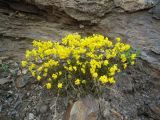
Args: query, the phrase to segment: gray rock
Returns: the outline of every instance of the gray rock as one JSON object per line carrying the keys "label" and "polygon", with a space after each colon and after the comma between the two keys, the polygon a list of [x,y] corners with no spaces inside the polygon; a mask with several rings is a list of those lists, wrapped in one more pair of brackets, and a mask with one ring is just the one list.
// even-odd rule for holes
{"label": "gray rock", "polygon": [[138,114],[144,114],[150,117],[151,118],[153,118],[155,120],[159,120],[160,118],[160,106],[159,101],[152,101],[152,103],[143,105],[143,107],[142,105],[140,109],[139,107]]}
{"label": "gray rock", "polygon": [[[35,5],[31,7],[31,5],[28,10],[30,10],[31,12],[32,9],[37,13],[38,10],[34,7],[35,6],[39,8],[40,9],[46,11],[48,14],[53,15],[58,11],[62,11],[64,12],[71,17],[79,21],[89,21],[92,23],[96,23],[101,20],[99,19],[102,17],[107,13],[111,12],[112,11],[120,11],[115,8],[118,7],[119,7],[125,11],[129,11],[132,12],[136,11],[153,7],[157,2],[159,0],[23,0],[26,2],[33,5]],[[13,8],[22,9],[21,7],[15,7],[13,4],[8,4]],[[14,1],[13,3],[15,4]],[[17,6],[17,4],[15,5]]]}
{"label": "gray rock", "polygon": [[4,61],[9,59],[9,57],[7,56],[2,56],[1,58],[0,56],[0,60]]}
{"label": "gray rock", "polygon": [[116,6],[121,8],[125,10],[126,11],[132,12],[144,9],[150,8],[156,5],[158,1],[159,0],[114,0]]}
{"label": "gray rock", "polygon": [[7,114],[13,117],[18,117],[19,115],[19,113],[15,110],[13,110],[11,111]]}
{"label": "gray rock", "polygon": [[98,104],[95,100],[94,98],[88,96],[88,97],[85,98],[77,101],[72,105],[70,106],[68,106],[67,110],[64,116],[64,119],[67,120],[97,120],[98,116],[98,112],[99,108]]}
{"label": "gray rock", "polygon": [[39,110],[42,114],[43,113],[47,112],[48,108],[48,106],[46,105],[41,105]]}
{"label": "gray rock", "polygon": [[14,0],[13,1],[1,0],[0,2],[1,2],[8,5],[10,8],[15,9],[19,11],[21,11],[31,13],[38,14],[39,13],[39,9],[33,5],[28,5],[30,4],[26,5],[27,4],[20,1]]}
{"label": "gray rock", "polygon": [[97,22],[99,17],[101,17],[105,15],[107,13],[111,11],[114,6],[113,1],[111,0],[91,0],[93,1],[85,0],[76,0],[78,1],[72,0],[63,0],[62,4],[63,6],[64,11],[69,15],[75,19],[82,21],[84,20],[84,21],[88,20],[93,22]]}
{"label": "gray rock", "polygon": [[99,102],[98,100],[100,107],[100,109],[102,113],[102,116],[106,119],[108,119],[111,114],[110,109],[111,111],[111,107],[109,102],[104,100],[105,99],[99,99]]}
{"label": "gray rock", "polygon": [[9,69],[9,71],[12,75],[16,75],[18,70],[19,69]]}
{"label": "gray rock", "polygon": [[8,82],[11,82],[12,80],[8,78],[1,78],[0,81],[0,85],[2,85]]}
{"label": "gray rock", "polygon": [[2,105],[0,105],[0,113],[2,110]]}
{"label": "gray rock", "polygon": [[28,118],[28,120],[34,120],[34,114],[33,113],[29,113]]}
{"label": "gray rock", "polygon": [[43,103],[39,103],[36,107],[36,110],[37,112],[42,114],[47,112],[48,109],[49,111],[49,108],[47,104]]}
{"label": "gray rock", "polygon": [[160,3],[158,4],[154,7],[154,8],[150,10],[151,11],[149,12],[153,14],[153,18],[160,20]]}
{"label": "gray rock", "polygon": [[151,51],[158,55],[160,55],[160,47],[158,48],[159,47],[155,48],[156,47],[152,48],[151,47]]}
{"label": "gray rock", "polygon": [[117,80],[117,85],[119,88],[120,89],[124,92],[127,93],[132,93],[133,91],[134,86],[133,85],[132,81],[133,81],[131,77],[128,75],[124,73],[120,73],[122,74],[119,74],[117,79],[118,81]]}
{"label": "gray rock", "polygon": [[159,106],[155,105],[151,105],[149,106],[152,111],[159,116],[160,116],[160,104]]}
{"label": "gray rock", "polygon": [[141,55],[141,59],[146,61],[154,68],[158,70],[160,70],[160,63],[159,59],[156,58],[150,55],[145,52],[142,52]]}
{"label": "gray rock", "polygon": [[22,74],[27,74],[28,70],[27,69],[23,69],[22,72]]}
{"label": "gray rock", "polygon": [[28,84],[31,78],[31,75],[30,77],[27,73],[26,75],[20,76],[17,78],[15,84],[16,82],[16,87],[20,88],[23,87]]}
{"label": "gray rock", "polygon": [[[41,6],[52,6],[54,10],[55,6],[61,11],[62,9],[66,14],[79,21],[90,21],[94,23],[98,22],[100,20],[99,17],[101,17],[105,15],[107,13],[111,11],[114,6],[113,1],[114,0],[91,0],[93,1],[85,0],[59,0],[46,0],[48,1],[42,0],[26,0],[26,2],[33,4],[34,4],[39,7],[41,8],[39,9],[43,9],[46,8]],[[54,14],[56,12],[54,11],[50,11],[50,14]]]}

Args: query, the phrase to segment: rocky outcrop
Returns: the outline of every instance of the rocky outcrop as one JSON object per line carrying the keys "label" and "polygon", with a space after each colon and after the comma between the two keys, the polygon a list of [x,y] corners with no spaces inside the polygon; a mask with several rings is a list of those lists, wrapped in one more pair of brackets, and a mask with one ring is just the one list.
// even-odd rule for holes
{"label": "rocky outcrop", "polygon": [[[61,11],[61,12],[66,14],[74,19],[78,20],[79,21],[89,21],[92,23],[97,23],[100,19],[102,17],[106,14],[112,11],[114,11],[119,12],[119,8],[122,10],[120,11],[125,11],[134,12],[139,10],[151,8],[151,7],[155,6],[158,1],[159,0],[12,0],[12,1],[13,4],[13,1],[20,2],[25,2],[34,5],[40,9],[45,11],[49,14],[52,15],[57,14],[57,11]],[[11,1],[11,0],[0,0],[1,1]],[[18,10],[18,7],[17,8]]]}

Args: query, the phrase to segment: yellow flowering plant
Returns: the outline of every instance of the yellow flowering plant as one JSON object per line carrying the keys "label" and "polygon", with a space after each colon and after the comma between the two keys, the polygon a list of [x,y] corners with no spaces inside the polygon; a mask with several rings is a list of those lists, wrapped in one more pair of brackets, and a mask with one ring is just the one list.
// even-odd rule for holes
{"label": "yellow flowering plant", "polygon": [[63,38],[62,41],[58,42],[47,41],[47,42],[36,40],[33,41],[33,50],[27,50],[25,55],[26,59],[22,63],[22,67],[26,67],[30,72],[33,77],[39,81],[43,81],[44,86],[48,89],[52,89],[60,94],[61,93],[65,93],[70,96],[74,97],[83,96],[89,94],[95,95],[96,96],[100,95],[107,86],[116,83],[115,75],[125,69],[130,65],[134,65],[137,54],[130,45],[125,43],[121,42],[121,38],[116,38],[116,40],[109,40],[108,38],[101,35],[97,34],[87,37],[82,37],[78,33],[74,34],[70,34]]}

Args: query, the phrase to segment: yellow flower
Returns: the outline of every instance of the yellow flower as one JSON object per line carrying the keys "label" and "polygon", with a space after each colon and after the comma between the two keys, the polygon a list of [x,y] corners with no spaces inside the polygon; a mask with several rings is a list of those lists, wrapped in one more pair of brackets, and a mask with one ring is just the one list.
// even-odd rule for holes
{"label": "yellow flower", "polygon": [[101,54],[96,58],[98,59],[102,59],[104,55],[102,54]]}
{"label": "yellow flower", "polygon": [[122,71],[120,70],[119,68],[117,71],[118,73]]}
{"label": "yellow flower", "polygon": [[76,79],[75,81],[75,85],[80,85],[80,79]]}
{"label": "yellow flower", "polygon": [[31,73],[34,78],[36,74],[35,75],[35,71],[32,71]]}
{"label": "yellow flower", "polygon": [[124,63],[123,66],[124,69],[128,68],[127,67],[127,63]]}
{"label": "yellow flower", "polygon": [[78,60],[77,59],[76,64],[81,65],[82,63]]}
{"label": "yellow flower", "polygon": [[98,76],[98,72],[97,74],[96,72],[92,74],[93,78],[97,78]]}
{"label": "yellow flower", "polygon": [[47,80],[50,82],[53,80],[50,78]]}
{"label": "yellow flower", "polygon": [[137,55],[135,54],[131,54],[131,60],[134,60],[135,59]]}
{"label": "yellow flower", "polygon": [[37,80],[40,81],[41,80],[41,76],[37,76]]}
{"label": "yellow flower", "polygon": [[58,65],[58,61],[52,60],[52,59],[47,62],[45,67],[48,67],[51,66],[49,67],[56,66]]}
{"label": "yellow flower", "polygon": [[71,52],[71,51],[72,50],[67,47],[63,47],[65,46],[58,45],[57,48],[57,55],[58,55],[60,59],[64,59],[68,58]]}
{"label": "yellow flower", "polygon": [[125,48],[126,51],[130,49],[131,46],[128,44],[127,45],[126,43]]}
{"label": "yellow flower", "polygon": [[44,73],[43,76],[46,77],[47,75],[47,73]]}
{"label": "yellow flower", "polygon": [[110,50],[106,50],[105,53],[106,51],[106,58],[109,59],[112,57],[111,54]]}
{"label": "yellow flower", "polygon": [[30,55],[31,57],[31,53],[28,49],[26,52],[26,59],[29,59]]}
{"label": "yellow flower", "polygon": [[114,78],[112,77],[108,79],[109,83],[114,84],[115,82]]}
{"label": "yellow flower", "polygon": [[118,37],[115,39],[119,42],[122,40],[120,39],[122,38]]}
{"label": "yellow flower", "polygon": [[44,67],[49,68],[50,64],[47,62],[43,64]]}
{"label": "yellow flower", "polygon": [[112,42],[110,41],[108,41],[108,47],[111,47],[112,46]]}
{"label": "yellow flower", "polygon": [[58,83],[57,87],[59,88],[57,89],[62,89],[63,85],[62,83]]}
{"label": "yellow flower", "polygon": [[29,63],[26,61],[22,61],[21,63],[22,67],[27,67],[25,66]]}
{"label": "yellow flower", "polygon": [[71,67],[70,65],[68,70],[70,71],[73,71],[72,65]]}
{"label": "yellow flower", "polygon": [[73,68],[76,72],[77,71],[77,67],[75,66],[73,66]]}
{"label": "yellow flower", "polygon": [[111,54],[112,58],[116,57],[117,53],[117,52],[116,48],[113,48],[111,52]]}
{"label": "yellow flower", "polygon": [[109,71],[111,76],[115,75],[115,74],[118,69],[117,64],[114,64],[113,66],[109,68]]}
{"label": "yellow flower", "polygon": [[92,58],[96,57],[95,56],[92,52],[88,52],[87,54],[86,52],[86,56]]}
{"label": "yellow flower", "polygon": [[36,66],[37,65],[33,63],[28,67],[29,71],[32,71]]}
{"label": "yellow flower", "polygon": [[66,66],[63,67],[67,70],[68,70],[68,67]]}
{"label": "yellow flower", "polygon": [[36,70],[39,72],[41,72],[43,68],[44,67],[40,67]]}
{"label": "yellow flower", "polygon": [[55,79],[57,78],[57,74],[52,74],[52,78]]}
{"label": "yellow flower", "polygon": [[37,56],[37,52],[34,48],[31,52],[31,55],[35,57]]}
{"label": "yellow flower", "polygon": [[62,71],[58,71],[60,72],[57,74],[62,75]]}
{"label": "yellow flower", "polygon": [[126,62],[127,58],[126,58],[125,54],[121,54],[121,62],[124,62],[122,63]]}
{"label": "yellow flower", "polygon": [[67,63],[70,64],[71,64],[71,60],[67,60]]}
{"label": "yellow flower", "polygon": [[51,89],[52,86],[51,83],[46,83],[46,87],[47,89]]}
{"label": "yellow flower", "polygon": [[133,61],[132,60],[131,65],[134,65],[136,63]]}
{"label": "yellow flower", "polygon": [[81,68],[82,73],[85,74],[86,72],[84,68]]}
{"label": "yellow flower", "polygon": [[105,60],[104,63],[105,67],[106,66],[109,64],[108,60]]}
{"label": "yellow flower", "polygon": [[45,68],[44,71],[45,72],[47,73],[48,72],[48,68]]}
{"label": "yellow flower", "polygon": [[99,80],[100,80],[102,84],[106,84],[108,81],[108,80],[107,76],[104,75],[100,77]]}

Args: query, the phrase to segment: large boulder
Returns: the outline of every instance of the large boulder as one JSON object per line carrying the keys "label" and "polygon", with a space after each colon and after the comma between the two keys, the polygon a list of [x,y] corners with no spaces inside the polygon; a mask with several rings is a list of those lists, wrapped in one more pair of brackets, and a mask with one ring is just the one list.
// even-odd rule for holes
{"label": "large boulder", "polygon": [[[120,10],[116,8],[120,8],[123,12],[124,11],[134,12],[139,10],[146,9],[150,8],[156,5],[159,0],[0,0],[5,2],[8,1],[13,3],[8,4],[11,6],[18,9],[18,6],[14,7],[15,2],[12,1],[14,1],[22,3],[25,2],[25,4],[28,3],[32,5],[31,7],[35,6],[39,9],[43,11],[45,11],[50,15],[64,16],[64,13],[74,19],[80,21],[88,21],[92,23],[96,23],[106,14],[112,11],[114,11],[118,12]],[[24,8],[21,4],[20,6],[21,6]],[[31,12],[31,8],[29,9]]]}
{"label": "large boulder", "polygon": [[107,13],[111,11],[114,5],[113,0],[91,0],[93,1],[89,0],[61,0],[63,1],[62,3],[64,11],[69,15],[74,18],[78,20],[91,20],[93,22],[97,22],[97,20],[101,17],[102,17]]}
{"label": "large boulder", "polygon": [[[114,4],[113,0],[25,0],[25,2],[36,5],[37,6],[42,9],[47,9],[49,5],[50,9],[52,7],[56,7],[56,11],[57,10],[63,11],[68,15],[73,18],[79,21],[89,21],[97,23],[96,22],[101,19],[99,18],[102,17],[107,13],[111,11],[114,5]],[[55,9],[53,8],[51,9],[54,10],[49,12],[53,12],[50,14],[54,14],[55,13]]]}

